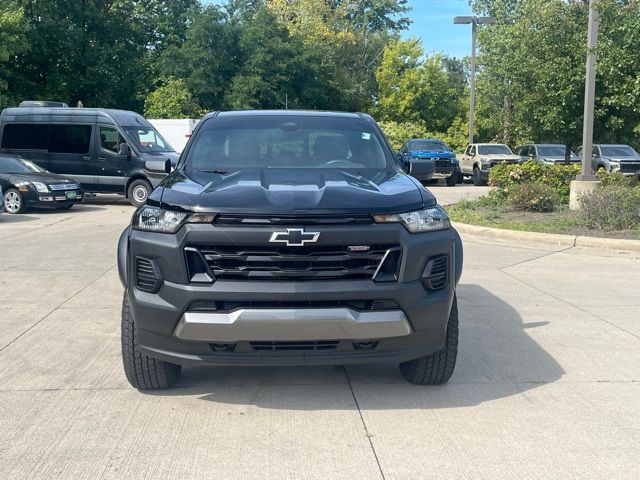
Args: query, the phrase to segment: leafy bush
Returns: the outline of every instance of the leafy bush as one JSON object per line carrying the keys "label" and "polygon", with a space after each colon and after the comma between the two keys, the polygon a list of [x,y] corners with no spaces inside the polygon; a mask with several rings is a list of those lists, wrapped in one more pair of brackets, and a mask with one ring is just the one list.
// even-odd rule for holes
{"label": "leafy bush", "polygon": [[614,173],[598,172],[597,175],[599,181],[600,181],[602,186],[610,186],[615,185],[628,187],[632,187],[640,185],[640,179],[636,176],[627,176],[619,172]]}
{"label": "leafy bush", "polygon": [[579,213],[580,223],[588,228],[608,231],[640,228],[640,186],[630,187],[615,184],[600,187],[593,192],[582,196],[580,200],[582,204],[582,208]]}
{"label": "leafy bush", "polygon": [[550,187],[556,194],[560,202],[564,203],[568,203],[570,190],[570,182],[580,173],[581,165],[547,165],[532,161],[528,161],[521,164],[500,164],[490,170],[489,182],[491,186],[497,187],[496,196],[505,198],[510,196],[510,193],[516,185],[525,184],[540,184]]}
{"label": "leafy bush", "polygon": [[557,200],[557,195],[553,188],[541,183],[526,182],[514,185],[511,189],[508,196],[508,202],[517,209],[530,211],[543,212],[550,212],[554,210]]}

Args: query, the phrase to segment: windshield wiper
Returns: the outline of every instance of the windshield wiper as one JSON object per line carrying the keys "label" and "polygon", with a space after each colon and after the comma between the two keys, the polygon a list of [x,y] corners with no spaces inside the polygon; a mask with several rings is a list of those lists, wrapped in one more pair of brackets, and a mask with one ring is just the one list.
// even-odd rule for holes
{"label": "windshield wiper", "polygon": [[229,173],[229,172],[221,170],[199,170],[200,172],[209,173],[219,174],[224,175]]}

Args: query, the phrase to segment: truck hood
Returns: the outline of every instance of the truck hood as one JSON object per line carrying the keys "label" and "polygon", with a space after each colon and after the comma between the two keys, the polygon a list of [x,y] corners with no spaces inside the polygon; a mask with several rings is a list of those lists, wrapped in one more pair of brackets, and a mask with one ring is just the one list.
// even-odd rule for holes
{"label": "truck hood", "polygon": [[480,155],[481,159],[485,159],[491,161],[491,160],[506,161],[518,161],[522,158],[520,156],[508,154],[491,154],[489,155]]}
{"label": "truck hood", "polygon": [[[561,163],[565,162],[565,157],[563,156],[542,156],[546,161],[550,162]],[[576,156],[572,155],[569,162],[574,163],[580,162],[582,161],[581,157]]]}
{"label": "truck hood", "polygon": [[456,156],[453,152],[439,152],[417,151],[410,151],[409,154],[414,158],[439,158],[446,159],[451,158]]}
{"label": "truck hood", "polygon": [[379,171],[369,174],[359,174],[338,170],[310,169],[252,169],[224,174],[215,173],[175,171],[163,180],[160,186],[149,198],[149,204],[158,204],[164,208],[201,212],[221,213],[264,214],[315,214],[322,215],[346,213],[350,214],[399,213],[416,210],[435,204],[435,198],[414,179],[399,171]]}

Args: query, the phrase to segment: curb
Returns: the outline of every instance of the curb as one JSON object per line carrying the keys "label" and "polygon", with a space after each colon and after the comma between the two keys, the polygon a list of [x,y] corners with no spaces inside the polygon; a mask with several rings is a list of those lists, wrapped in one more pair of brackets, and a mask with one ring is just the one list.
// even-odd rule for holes
{"label": "curb", "polygon": [[640,240],[618,239],[610,239],[606,238],[544,233],[538,232],[518,231],[451,222],[455,229],[460,233],[475,235],[480,237],[527,242],[539,243],[572,247],[586,247],[640,252]]}

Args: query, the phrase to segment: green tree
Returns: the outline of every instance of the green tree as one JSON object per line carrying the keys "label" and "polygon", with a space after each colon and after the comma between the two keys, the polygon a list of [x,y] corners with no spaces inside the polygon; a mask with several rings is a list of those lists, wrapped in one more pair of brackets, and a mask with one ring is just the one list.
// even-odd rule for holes
{"label": "green tree", "polygon": [[376,72],[376,77],[379,87],[377,100],[381,117],[395,122],[416,121],[423,121],[430,130],[443,132],[450,126],[459,110],[455,91],[441,55],[433,55],[424,59],[424,51],[419,40],[412,38],[408,40],[394,40],[385,47],[381,63]]}
{"label": "green tree", "polygon": [[482,138],[486,140],[494,138],[514,142],[526,140],[559,142],[571,147],[579,143],[581,134],[584,86],[584,64],[586,56],[586,23],[587,6],[585,2],[567,2],[560,0],[523,0],[519,2],[500,0],[475,2],[478,9],[482,5],[482,12],[498,15],[498,25],[483,28],[480,33],[481,52],[478,85],[478,127]]}
{"label": "green tree", "polygon": [[201,107],[197,105],[182,79],[168,78],[161,81],[159,87],[149,93],[145,101],[144,114],[150,118],[197,118],[203,115],[204,111]]}
{"label": "green tree", "polygon": [[232,80],[224,102],[233,109],[260,108],[284,108],[288,98],[290,108],[322,108],[327,104],[322,85],[317,79],[316,68],[299,39],[291,36],[286,28],[282,25],[268,8],[260,6],[241,30],[238,43],[245,61]]}
{"label": "green tree", "polygon": [[8,0],[0,4],[0,109],[10,105],[13,100],[8,91],[8,79],[11,73],[11,60],[20,52],[26,51],[28,47],[26,40],[20,33],[26,28],[23,8],[13,1]]}
{"label": "green tree", "polygon": [[230,12],[216,5],[210,5],[200,10],[193,11],[188,28],[185,34],[185,41],[181,44],[174,44],[165,49],[158,64],[159,75],[184,79],[186,88],[192,93],[197,104],[208,110],[218,110],[225,107],[225,94],[232,80],[245,60],[239,45],[239,38],[241,30],[240,20],[234,17],[234,12]]}
{"label": "green tree", "polygon": [[147,77],[145,68],[146,38],[139,25],[133,21],[133,5],[127,1],[115,2],[100,0],[86,0],[74,2],[59,0],[41,0],[37,2],[26,0],[19,0],[18,4],[24,9],[26,27],[19,37],[29,46],[28,51],[23,51],[12,57],[10,62],[11,74],[6,81],[17,99],[50,99],[63,101],[74,105],[80,100],[87,106],[97,106],[139,109],[141,102],[139,94],[143,89]]}

